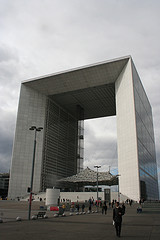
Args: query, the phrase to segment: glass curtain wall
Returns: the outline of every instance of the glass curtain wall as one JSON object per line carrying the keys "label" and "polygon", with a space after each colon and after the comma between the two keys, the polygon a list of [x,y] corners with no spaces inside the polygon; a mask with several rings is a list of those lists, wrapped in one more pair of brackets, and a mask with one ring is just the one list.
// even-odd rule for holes
{"label": "glass curtain wall", "polygon": [[134,67],[133,69],[133,73],[134,93],[135,103],[136,115],[136,119],[138,148],[139,170],[140,180],[141,198],[145,199],[149,199],[153,200],[158,199],[158,185],[157,168],[155,148],[154,135],[152,115],[152,110],[142,84]]}
{"label": "glass curtain wall", "polygon": [[77,152],[77,173],[78,173],[83,170],[84,154],[84,110],[81,106],[77,105],[77,111],[78,125],[77,130],[78,128],[78,135]]}
{"label": "glass curtain wall", "polygon": [[77,132],[77,119],[75,118],[66,111],[56,104],[52,99],[48,98],[48,101],[46,115],[46,131],[44,142],[43,160],[41,178],[41,190],[44,191],[48,188],[55,186],[56,180],[72,175],[77,173],[77,137],[78,139]]}

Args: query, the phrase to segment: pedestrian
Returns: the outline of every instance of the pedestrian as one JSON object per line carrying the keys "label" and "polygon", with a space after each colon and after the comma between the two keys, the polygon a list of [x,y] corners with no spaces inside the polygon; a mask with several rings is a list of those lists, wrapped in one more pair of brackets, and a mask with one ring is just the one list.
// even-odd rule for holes
{"label": "pedestrian", "polygon": [[77,206],[77,210],[79,213],[79,209],[80,207],[78,202]]}
{"label": "pedestrian", "polygon": [[105,203],[104,207],[105,215],[107,214],[107,205]]}
{"label": "pedestrian", "polygon": [[89,212],[91,212],[91,204],[89,204]]}
{"label": "pedestrian", "polygon": [[122,217],[123,213],[122,209],[119,205],[119,202],[116,202],[116,205],[114,209],[113,210],[113,219],[116,231],[116,235],[119,237],[120,237],[121,231]]}
{"label": "pedestrian", "polygon": [[126,208],[123,202],[122,204],[122,208],[123,216],[125,214],[125,210]]}
{"label": "pedestrian", "polygon": [[105,205],[103,203],[102,208],[102,216],[104,212],[104,209]]}
{"label": "pedestrian", "polygon": [[84,212],[85,206],[83,202],[82,207],[82,212]]}
{"label": "pedestrian", "polygon": [[76,211],[79,212],[79,203],[77,203],[76,206]]}
{"label": "pedestrian", "polygon": [[114,200],[113,200],[111,205],[113,209],[114,204]]}
{"label": "pedestrian", "polygon": [[60,197],[59,195],[57,202],[58,207],[60,204]]}
{"label": "pedestrian", "polygon": [[129,201],[130,208],[132,206],[133,200],[132,199],[130,200]]}
{"label": "pedestrian", "polygon": [[65,210],[66,207],[64,203],[62,206],[62,211],[64,214]]}
{"label": "pedestrian", "polygon": [[71,212],[74,212],[74,204],[71,204]]}

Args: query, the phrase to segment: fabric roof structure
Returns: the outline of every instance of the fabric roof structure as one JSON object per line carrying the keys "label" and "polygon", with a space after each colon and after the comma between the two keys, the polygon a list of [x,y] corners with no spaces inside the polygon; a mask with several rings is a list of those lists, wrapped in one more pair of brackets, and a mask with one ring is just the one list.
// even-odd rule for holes
{"label": "fabric roof structure", "polygon": [[[92,185],[92,186],[96,185],[97,181],[97,172],[92,170],[91,169],[87,167],[87,168],[80,172],[75,175],[65,178],[58,180],[57,183],[72,184],[78,184],[79,186]],[[112,175],[109,171],[105,172],[98,172],[98,184],[101,185],[106,185],[110,186],[112,185],[116,185],[118,184],[118,180],[117,176]]]}

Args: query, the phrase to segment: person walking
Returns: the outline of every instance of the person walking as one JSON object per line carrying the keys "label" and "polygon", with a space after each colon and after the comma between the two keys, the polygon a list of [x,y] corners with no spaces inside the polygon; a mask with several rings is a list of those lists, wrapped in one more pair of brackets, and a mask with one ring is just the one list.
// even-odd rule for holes
{"label": "person walking", "polygon": [[107,205],[105,203],[104,207],[105,215],[107,214]]}
{"label": "person walking", "polygon": [[119,205],[119,202],[116,202],[116,205],[114,209],[113,210],[113,219],[116,231],[116,235],[119,237],[120,237],[121,231],[122,217],[123,213],[122,209]]}
{"label": "person walking", "polygon": [[85,206],[83,202],[82,207],[82,212],[84,212]]}
{"label": "person walking", "polygon": [[89,204],[89,212],[91,212],[91,204]]}
{"label": "person walking", "polygon": [[126,208],[123,202],[122,204],[122,210],[123,216],[125,214],[125,210]]}
{"label": "person walking", "polygon": [[76,206],[76,212],[79,212],[79,203],[77,203]]}
{"label": "person walking", "polygon": [[79,212],[79,207],[80,209],[79,203],[77,203],[77,212]]}
{"label": "person walking", "polygon": [[64,214],[66,206],[65,205],[64,203],[62,206],[62,214]]}
{"label": "person walking", "polygon": [[102,208],[102,216],[104,212],[104,209],[105,205],[103,203]]}

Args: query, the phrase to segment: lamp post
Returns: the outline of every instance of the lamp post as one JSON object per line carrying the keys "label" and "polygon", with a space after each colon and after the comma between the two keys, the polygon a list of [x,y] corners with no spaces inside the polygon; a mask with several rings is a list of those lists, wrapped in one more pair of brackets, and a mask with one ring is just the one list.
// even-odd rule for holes
{"label": "lamp post", "polygon": [[35,131],[34,144],[33,154],[32,167],[31,178],[30,189],[29,204],[28,216],[28,220],[30,220],[31,211],[32,195],[33,185],[34,169],[35,160],[36,146],[36,138],[38,130],[39,132],[43,129],[42,127],[38,127],[38,129],[36,126],[32,126],[28,129],[30,130],[34,130]]}
{"label": "lamp post", "polygon": [[96,168],[97,168],[97,213],[98,211],[98,169],[102,167],[100,165],[96,165],[96,166],[93,167]]}
{"label": "lamp post", "polygon": [[118,178],[118,202],[120,202],[120,198],[119,187],[119,177],[122,175],[118,174],[116,175]]}

